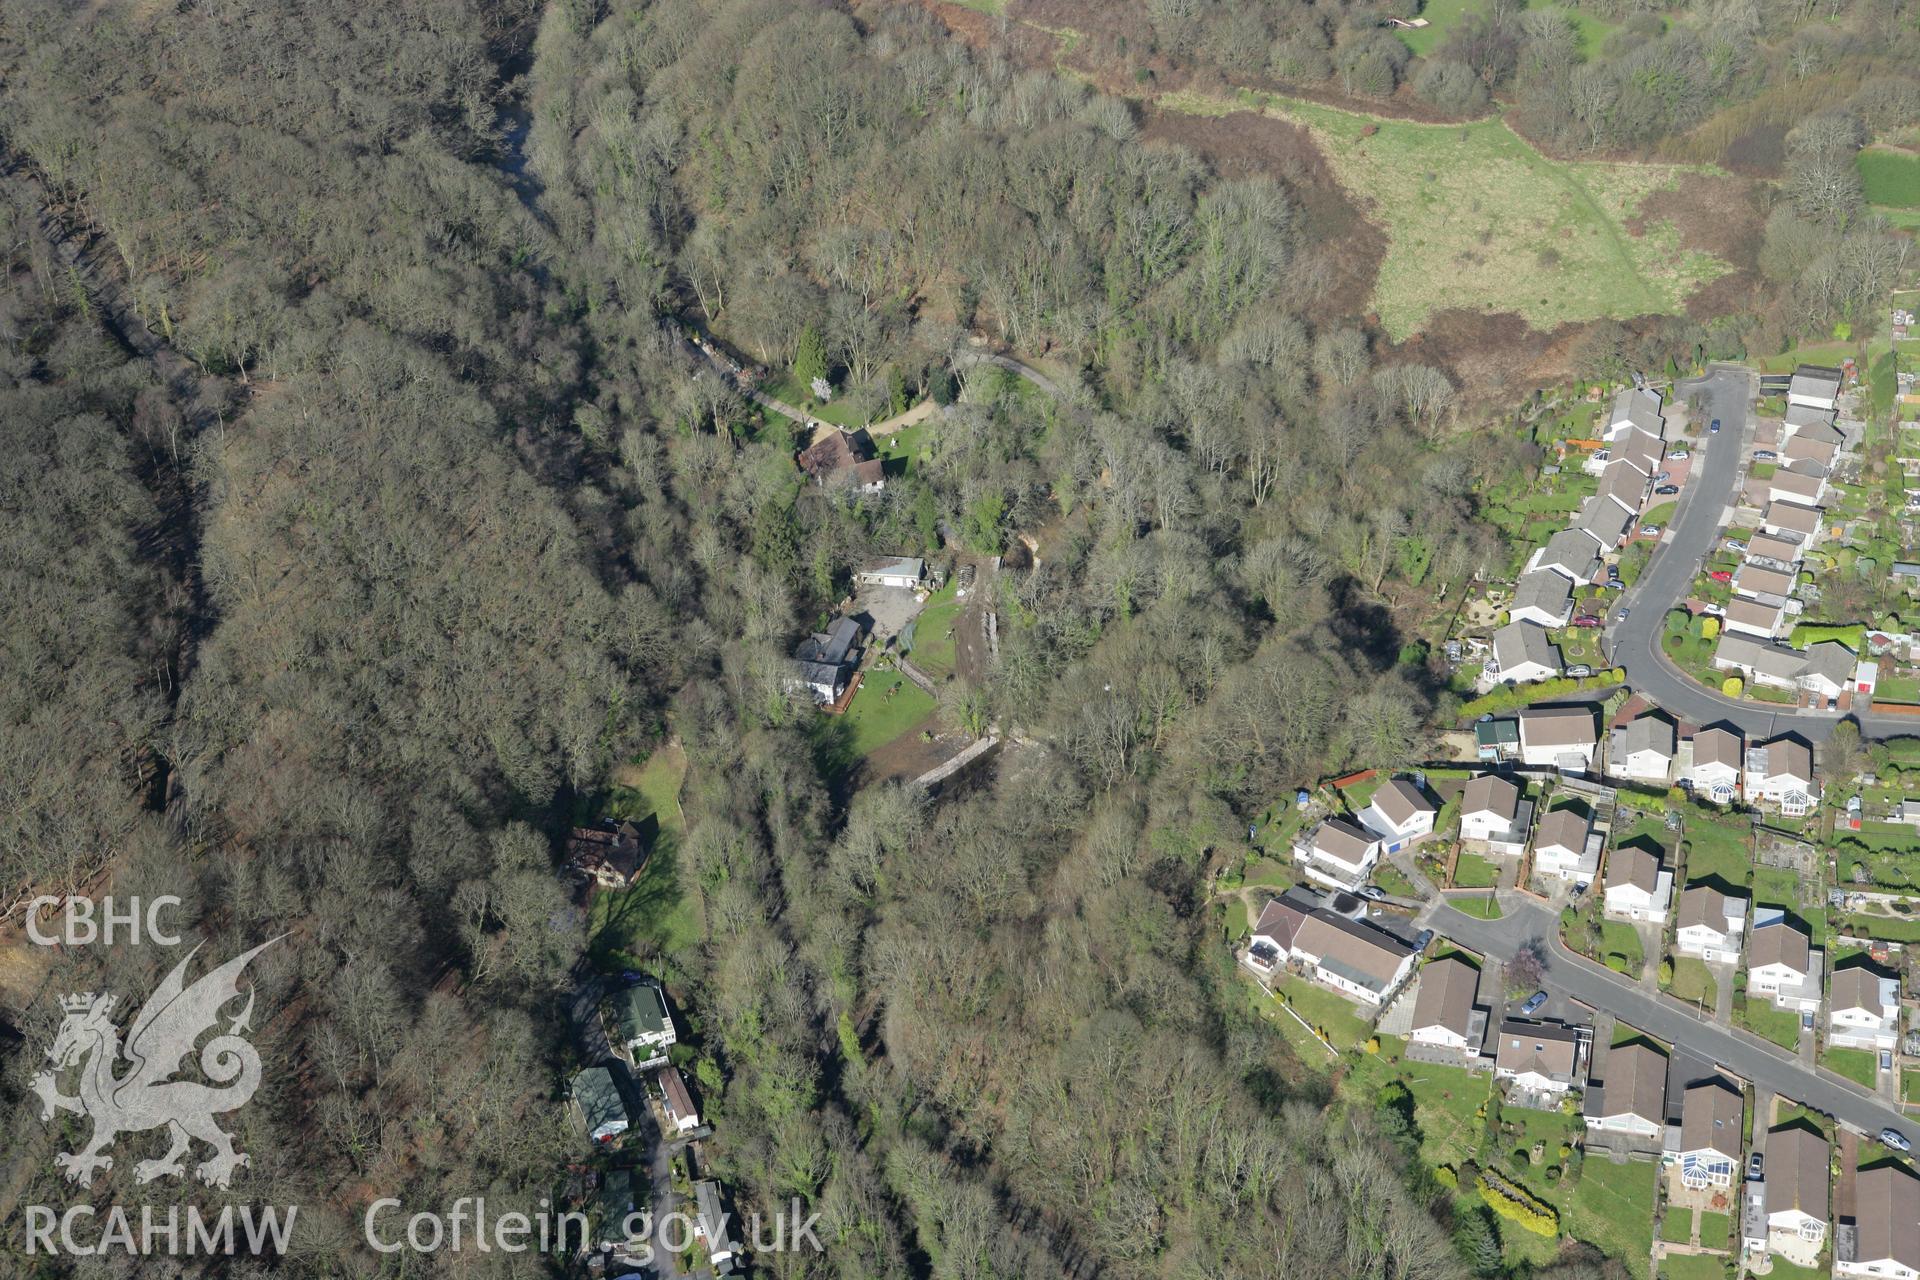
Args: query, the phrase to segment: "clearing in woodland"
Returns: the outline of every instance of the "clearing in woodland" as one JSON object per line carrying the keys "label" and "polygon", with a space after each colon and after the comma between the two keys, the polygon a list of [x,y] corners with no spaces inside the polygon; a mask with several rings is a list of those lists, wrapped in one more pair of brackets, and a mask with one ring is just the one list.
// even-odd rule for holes
{"label": "clearing in woodland", "polygon": [[1452,308],[1521,315],[1534,329],[1548,330],[1564,323],[1679,311],[1692,292],[1732,269],[1716,256],[1685,248],[1673,223],[1644,217],[1641,202],[1709,170],[1680,165],[1557,161],[1541,154],[1498,118],[1464,125],[1433,125],[1368,116],[1276,95],[1242,92],[1236,100],[1180,92],[1159,97],[1159,106],[1206,116],[1252,109],[1306,126],[1342,184],[1389,240],[1371,302],[1389,336],[1398,342],[1416,333],[1435,312]]}

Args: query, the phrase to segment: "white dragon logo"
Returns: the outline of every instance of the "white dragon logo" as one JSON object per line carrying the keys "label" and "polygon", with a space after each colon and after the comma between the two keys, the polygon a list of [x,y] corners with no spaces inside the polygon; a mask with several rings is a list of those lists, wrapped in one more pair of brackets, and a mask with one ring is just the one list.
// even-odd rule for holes
{"label": "white dragon logo", "polygon": [[[261,1081],[261,1063],[256,1049],[239,1033],[249,1029],[255,994],[250,985],[245,1008],[199,1051],[199,1069],[214,1085],[172,1079],[200,1037],[219,1023],[221,1009],[241,994],[237,982],[247,964],[278,937],[241,955],[186,986],[184,974],[199,946],[176,966],[147,1001],[129,1028],[124,1054],[132,1069],[118,1078],[113,1072],[124,1051],[110,1015],[116,997],[87,993],[61,998],[65,1016],[48,1056],[55,1067],[36,1075],[30,1085],[42,1100],[41,1120],[51,1121],[58,1109],[89,1116],[95,1126],[84,1150],[54,1157],[69,1181],[90,1187],[95,1171],[111,1170],[113,1157],[103,1154],[119,1134],[167,1127],[172,1144],[164,1156],[136,1164],[136,1181],[142,1185],[164,1175],[183,1176],[192,1138],[212,1147],[216,1153],[195,1169],[200,1181],[226,1189],[235,1169],[251,1162],[212,1118],[247,1104]],[[83,1064],[75,1097],[59,1093],[58,1074]]]}

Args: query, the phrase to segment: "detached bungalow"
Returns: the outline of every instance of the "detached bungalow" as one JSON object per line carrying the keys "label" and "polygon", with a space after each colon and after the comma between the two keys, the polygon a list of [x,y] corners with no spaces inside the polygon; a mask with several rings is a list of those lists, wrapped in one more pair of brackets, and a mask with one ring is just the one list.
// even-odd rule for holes
{"label": "detached bungalow", "polygon": [[1667,1153],[1665,1163],[1678,1166],[1682,1185],[1700,1191],[1710,1187],[1730,1187],[1740,1162],[1743,1143],[1744,1100],[1741,1094],[1718,1079],[1694,1084],[1685,1091],[1682,1104],[1682,1118],[1677,1135],[1677,1145]]}
{"label": "detached bungalow", "polygon": [[1371,834],[1344,817],[1327,818],[1315,826],[1305,839],[1294,846],[1295,859],[1303,864],[1307,879],[1326,887],[1351,892],[1365,884],[1379,858],[1380,842]]}
{"label": "detached bungalow", "polygon": [[1756,910],[1754,931],[1748,948],[1748,993],[1769,998],[1777,1008],[1797,1012],[1816,1012],[1820,1004],[1823,972],[1823,952],[1810,947],[1809,935],[1787,922],[1782,911],[1770,908]]}
{"label": "detached bungalow", "polygon": [[1810,545],[1817,541],[1822,527],[1822,513],[1818,508],[1789,501],[1771,501],[1762,515],[1762,527],[1768,535],[1779,538],[1796,540],[1805,545]]}
{"label": "detached bungalow", "polygon": [[1574,529],[1564,529],[1554,534],[1542,548],[1534,554],[1526,567],[1527,572],[1546,570],[1559,574],[1575,585],[1587,585],[1594,580],[1600,565],[1600,556],[1592,538]]}
{"label": "detached bungalow", "polygon": [[1739,595],[1776,604],[1792,595],[1796,584],[1795,576],[1747,561],[1740,566],[1733,578],[1733,591]]}
{"label": "detached bungalow", "polygon": [[1677,730],[1671,721],[1658,714],[1648,713],[1640,716],[1626,726],[1619,739],[1618,773],[1628,778],[1642,781],[1665,782],[1670,776],[1676,756]]}
{"label": "detached bungalow", "polygon": [[1803,461],[1790,466],[1780,467],[1766,482],[1767,496],[1770,501],[1789,501],[1812,507],[1823,507],[1827,489],[1825,475],[1813,474],[1800,468],[1820,465]]}
{"label": "detached bungalow", "polygon": [[1295,937],[1309,915],[1324,904],[1319,895],[1310,890],[1294,887],[1278,898],[1267,902],[1252,930],[1244,960],[1248,966],[1263,976],[1270,976],[1291,956]]}
{"label": "detached bungalow", "polygon": [[1487,1010],[1478,1005],[1477,998],[1480,971],[1456,956],[1447,956],[1430,962],[1420,970],[1409,1041],[1413,1045],[1459,1053],[1468,1058],[1478,1058],[1485,1036]]}
{"label": "detached bungalow", "polygon": [[1591,817],[1583,807],[1566,807],[1549,811],[1539,822],[1534,845],[1534,868],[1539,875],[1589,882],[1598,870],[1600,842],[1592,830]]}
{"label": "detached bungalow", "polygon": [[1677,920],[1676,944],[1678,952],[1715,963],[1737,963],[1746,922],[1746,900],[1732,897],[1709,885],[1694,885],[1681,894]]}
{"label": "detached bungalow", "polygon": [[1567,625],[1573,609],[1571,583],[1561,574],[1542,569],[1522,575],[1518,581],[1509,614],[1510,623],[1531,623],[1547,629],[1557,629]]}
{"label": "detached bungalow", "polygon": [[1726,632],[1752,636],[1764,642],[1775,638],[1781,634],[1785,610],[1783,605],[1746,598],[1733,598],[1726,607],[1723,623]]}
{"label": "detached bungalow", "polygon": [[1517,855],[1523,852],[1532,822],[1533,804],[1523,798],[1520,786],[1498,775],[1486,774],[1470,780],[1463,792],[1461,815],[1461,839],[1484,841],[1498,854]]}
{"label": "detached bungalow", "polygon": [[1510,1019],[1499,1026],[1495,1059],[1495,1077],[1526,1093],[1554,1098],[1562,1096],[1578,1081],[1588,1037],[1578,1030],[1562,1025]]}
{"label": "detached bungalow", "polygon": [[1828,1044],[1836,1046],[1880,1050],[1893,1050],[1899,1037],[1899,980],[1866,963],[1834,969],[1831,982]]}
{"label": "detached bungalow", "polygon": [[1804,558],[1805,547],[1797,541],[1775,537],[1762,533],[1755,533],[1747,539],[1746,560],[1766,564],[1782,570],[1790,570]]}
{"label": "detached bungalow", "polygon": [[1711,664],[1717,669],[1737,672],[1750,682],[1785,689],[1794,689],[1805,666],[1805,655],[1788,647],[1758,641],[1750,637],[1726,632],[1719,641]]}
{"label": "detached bungalow", "polygon": [[1807,436],[1825,441],[1837,446],[1845,439],[1834,424],[1835,414],[1834,410],[1801,405],[1789,405],[1783,420],[1783,429],[1789,441]]}
{"label": "detached bungalow", "polygon": [[1618,392],[1611,403],[1606,434],[1606,439],[1615,440],[1631,430],[1637,430],[1656,438],[1664,434],[1661,397],[1657,392],[1630,387]]}
{"label": "detached bungalow", "polygon": [[1375,793],[1371,802],[1359,815],[1360,824],[1381,838],[1384,854],[1394,853],[1419,841],[1432,833],[1438,808],[1410,781],[1395,779],[1381,786]]}
{"label": "detached bungalow", "polygon": [[1799,681],[1802,688],[1822,697],[1835,698],[1852,686],[1854,675],[1858,667],[1858,656],[1854,651],[1837,641],[1821,641],[1810,646],[1806,652],[1806,664]]}
{"label": "detached bungalow", "polygon": [[1384,1004],[1411,972],[1417,953],[1397,937],[1374,926],[1325,911],[1317,911],[1309,915],[1296,932],[1292,946],[1293,958],[1307,965],[1315,980],[1361,1003],[1376,1006]]}
{"label": "detached bungalow", "polygon": [[1494,631],[1492,638],[1492,660],[1488,668],[1489,674],[1502,681],[1519,685],[1556,678],[1562,670],[1560,655],[1543,628],[1531,622],[1512,622]]}
{"label": "detached bungalow", "polygon": [[1721,806],[1730,804],[1737,798],[1744,758],[1744,741],[1739,733],[1725,728],[1713,727],[1696,732],[1692,740],[1693,759],[1688,775],[1695,794]]}
{"label": "detached bungalow", "polygon": [[1518,713],[1521,758],[1524,764],[1539,767],[1550,766],[1573,772],[1590,772],[1598,745],[1595,711],[1589,706],[1527,708]]}
{"label": "detached bungalow", "polygon": [[1668,1057],[1646,1043],[1636,1041],[1613,1047],[1606,1055],[1605,1082],[1590,1079],[1584,1099],[1583,1118],[1589,1133],[1623,1135],[1652,1146],[1665,1132],[1665,1093]]}
{"label": "detached bungalow", "polygon": [[1664,925],[1671,902],[1673,887],[1673,873],[1662,866],[1659,858],[1643,846],[1625,845],[1614,849],[1608,856],[1603,913],[1607,918],[1654,923]]}
{"label": "detached bungalow", "polygon": [[1916,1280],[1920,1275],[1920,1180],[1903,1165],[1893,1164],[1856,1172],[1854,1213],[1851,1219],[1843,1218],[1835,1234],[1833,1274],[1837,1277],[1873,1277],[1877,1280]]}
{"label": "detached bungalow", "polygon": [[1744,786],[1749,803],[1762,802],[1777,805],[1785,816],[1800,816],[1808,812],[1818,789],[1813,779],[1812,748],[1796,738],[1783,737],[1748,750]]}
{"label": "detached bungalow", "polygon": [[[1616,549],[1634,527],[1636,516],[1613,500],[1596,496],[1587,500],[1581,514],[1571,527],[1591,537],[1603,553]],[[1625,466],[1622,462],[1614,466]]]}
{"label": "detached bungalow", "polygon": [[1814,1267],[1825,1241],[1830,1218],[1829,1200],[1830,1146],[1824,1136],[1810,1129],[1797,1126],[1772,1130],[1767,1137],[1765,1199],[1767,1235],[1765,1249],[1804,1269]]}
{"label": "detached bungalow", "polygon": [[1651,482],[1649,476],[1624,459],[1606,465],[1595,498],[1610,503],[1634,517],[1642,510]]}
{"label": "detached bungalow", "polygon": [[1799,407],[1832,413],[1836,410],[1844,371],[1833,367],[1802,364],[1797,367],[1790,379],[1787,399],[1790,407]]}

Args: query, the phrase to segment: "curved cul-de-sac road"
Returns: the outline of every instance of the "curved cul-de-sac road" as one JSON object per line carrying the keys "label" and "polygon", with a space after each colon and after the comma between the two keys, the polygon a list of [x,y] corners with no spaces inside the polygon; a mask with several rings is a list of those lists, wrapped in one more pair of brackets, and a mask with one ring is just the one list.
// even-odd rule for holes
{"label": "curved cul-de-sac road", "polygon": [[[1719,537],[1730,512],[1752,426],[1749,411],[1753,375],[1746,368],[1721,366],[1701,378],[1676,383],[1674,395],[1683,400],[1700,391],[1707,397],[1704,419],[1720,418],[1722,429],[1718,434],[1701,433],[1689,481],[1681,493],[1675,518],[1645,570],[1609,622],[1607,637],[1611,662],[1625,671],[1627,684],[1676,717],[1701,725],[1726,722],[1736,725],[1750,738],[1764,739],[1790,732],[1816,743],[1829,735],[1842,717],[1838,712],[1813,711],[1729,698],[1690,680],[1667,660],[1660,647],[1666,613],[1687,596],[1691,584]],[[1920,718],[1855,713],[1863,738],[1920,735]]]}

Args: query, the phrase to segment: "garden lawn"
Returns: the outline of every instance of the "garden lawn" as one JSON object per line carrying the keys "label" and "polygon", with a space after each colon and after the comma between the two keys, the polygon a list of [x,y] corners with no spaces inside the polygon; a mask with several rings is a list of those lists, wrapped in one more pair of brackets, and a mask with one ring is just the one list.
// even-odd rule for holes
{"label": "garden lawn", "polygon": [[1484,1136],[1484,1122],[1476,1113],[1489,1096],[1490,1075],[1461,1069],[1414,1062],[1401,1063],[1401,1078],[1415,1098],[1416,1124],[1421,1135],[1421,1158],[1431,1167],[1450,1166],[1455,1168],[1478,1151]]}
{"label": "garden lawn", "polygon": [[1284,995],[1289,1006],[1308,1023],[1323,1032],[1337,1049],[1345,1050],[1361,1044],[1371,1035],[1369,1024],[1358,1015],[1355,1005],[1339,995],[1299,978],[1290,976],[1273,983],[1276,995]]}
{"label": "garden lawn", "polygon": [[1700,1242],[1703,1247],[1724,1250],[1728,1248],[1731,1237],[1731,1218],[1727,1213],[1703,1212],[1700,1216]]}
{"label": "garden lawn", "polygon": [[838,398],[822,403],[814,403],[810,389],[789,370],[777,380],[770,379],[759,388],[766,395],[807,412],[818,420],[851,429],[866,425],[866,416],[855,411],[849,403]]}
{"label": "garden lawn", "polygon": [[1454,872],[1454,887],[1470,889],[1494,887],[1498,882],[1499,868],[1490,860],[1477,854],[1463,852],[1459,855]]}
{"label": "garden lawn", "polygon": [[1719,1257],[1699,1255],[1676,1255],[1662,1260],[1661,1276],[1671,1280],[1726,1280],[1727,1272],[1725,1261]]}
{"label": "garden lawn", "polygon": [[663,825],[637,881],[623,891],[601,891],[592,897],[588,929],[589,951],[598,968],[610,971],[636,967],[650,954],[676,955],[700,944],[704,934],[702,912],[696,897],[685,892],[680,879],[677,832],[668,832]]}
{"label": "garden lawn", "polygon": [[1876,1057],[1871,1051],[1848,1048],[1831,1047],[1823,1051],[1820,1058],[1822,1064],[1839,1074],[1853,1080],[1869,1089],[1875,1088],[1877,1073]]}
{"label": "garden lawn", "polygon": [[1669,990],[1674,996],[1710,1009],[1714,1006],[1718,987],[1703,961],[1693,957],[1682,956],[1675,959],[1673,980]]}
{"label": "garden lawn", "polygon": [[1886,676],[1877,681],[1874,694],[1875,701],[1880,701],[1904,703],[1920,703],[1920,678],[1908,676]]}
{"label": "garden lawn", "polygon": [[1642,972],[1645,959],[1638,932],[1630,923],[1622,921],[1602,920],[1600,927],[1600,953],[1598,957],[1605,964],[1611,954],[1617,954],[1626,958],[1629,975],[1637,978]]}
{"label": "garden lawn", "polygon": [[854,758],[863,758],[915,728],[936,711],[935,699],[896,671],[872,670],[868,671],[848,710],[837,719],[848,729],[847,748]]}
{"label": "garden lawn", "polygon": [[1719,819],[1689,812],[1685,818],[1683,839],[1687,847],[1686,862],[1686,880],[1689,885],[1716,878],[1730,886],[1742,886],[1749,882],[1752,865],[1750,849],[1751,832],[1749,823]]}
{"label": "garden lawn", "polygon": [[1670,1207],[1662,1221],[1660,1239],[1668,1243],[1691,1244],[1692,1235],[1693,1211]]}
{"label": "garden lawn", "polygon": [[1920,1103],[1920,1071],[1909,1070],[1902,1073],[1901,1097],[1903,1101],[1910,1103]]}
{"label": "garden lawn", "polygon": [[1418,895],[1415,887],[1409,879],[1393,865],[1383,862],[1377,867],[1373,879],[1376,886],[1391,896],[1412,898]]}
{"label": "garden lawn", "polygon": [[1652,1215],[1658,1166],[1651,1162],[1629,1162],[1619,1166],[1602,1157],[1583,1160],[1581,1177],[1562,1224],[1565,1231],[1622,1260],[1635,1277],[1647,1277],[1652,1239]]}
{"label": "garden lawn", "polygon": [[1454,306],[1480,312],[1517,312],[1535,329],[1604,317],[1676,312],[1697,288],[1729,271],[1728,264],[1703,252],[1684,250],[1670,221],[1645,223],[1637,236],[1626,231],[1649,195],[1676,187],[1696,171],[1684,166],[1548,159],[1523,140],[1499,117],[1464,125],[1430,125],[1357,114],[1277,95],[1243,91],[1235,101],[1185,92],[1161,95],[1161,106],[1205,115],[1250,108],[1307,126],[1339,179],[1389,239],[1372,298],[1388,336],[1403,341],[1436,311]]}
{"label": "garden lawn", "polygon": [[956,667],[956,647],[953,635],[953,627],[966,602],[957,596],[958,585],[957,576],[932,597],[913,621],[912,647],[908,656],[913,665],[935,680],[954,674]]}
{"label": "garden lawn", "polygon": [[1765,997],[1745,996],[1745,1016],[1747,1028],[1789,1050],[1797,1049],[1800,1030],[1800,1019],[1797,1013],[1778,1009]]}
{"label": "garden lawn", "polygon": [[615,788],[608,815],[618,820],[643,821],[649,814],[656,819],[661,830],[678,835],[684,830],[684,818],[678,799],[688,769],[684,749],[676,742],[657,748],[640,766],[626,766],[614,771]]}

